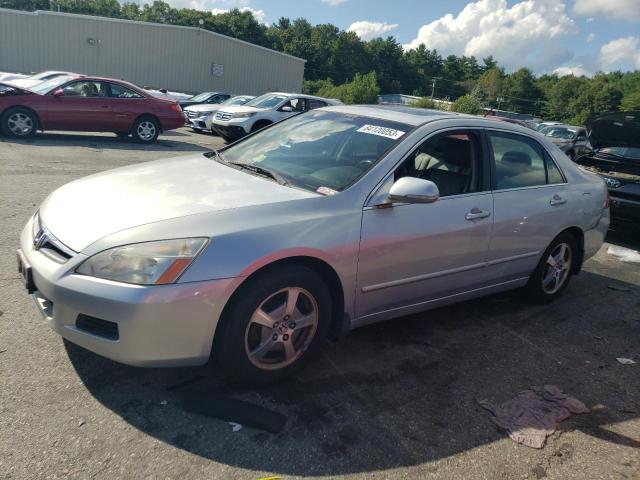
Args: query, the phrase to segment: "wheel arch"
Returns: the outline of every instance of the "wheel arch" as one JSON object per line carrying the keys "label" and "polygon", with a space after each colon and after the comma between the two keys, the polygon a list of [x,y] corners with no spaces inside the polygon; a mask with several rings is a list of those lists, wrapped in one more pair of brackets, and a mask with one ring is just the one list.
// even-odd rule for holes
{"label": "wheel arch", "polygon": [[574,256],[572,268],[575,275],[581,271],[584,257],[584,232],[580,227],[572,226],[565,229],[558,233],[554,239],[563,234],[568,233],[572,235],[575,239],[577,244],[578,250],[577,254],[578,255]]}
{"label": "wheel arch", "polygon": [[255,122],[254,123],[251,128],[250,131],[252,133],[258,130],[266,127],[274,123],[274,122],[268,119],[260,119]]}
{"label": "wheel arch", "polygon": [[27,110],[31,112],[35,116],[36,120],[36,130],[42,130],[42,121],[38,112],[31,107],[26,105],[11,105],[6,108],[0,112],[0,119],[10,110],[19,108]]}
{"label": "wheel arch", "polygon": [[324,281],[330,292],[332,303],[332,320],[329,331],[330,337],[339,338],[348,330],[349,324],[348,317],[345,312],[345,304],[343,283],[335,269],[326,261],[310,255],[297,255],[275,260],[260,266],[243,279],[230,295],[221,312],[213,337],[213,349],[215,350],[216,339],[221,338],[219,334],[221,322],[234,302],[248,286],[252,280],[259,276],[287,265],[302,265],[317,273]]}
{"label": "wheel arch", "polygon": [[133,132],[133,129],[136,124],[140,119],[145,118],[151,118],[155,120],[158,124],[159,128],[159,130],[161,133],[163,132],[162,123],[160,119],[156,114],[152,113],[142,113],[135,117],[135,118],[131,125],[129,132]]}

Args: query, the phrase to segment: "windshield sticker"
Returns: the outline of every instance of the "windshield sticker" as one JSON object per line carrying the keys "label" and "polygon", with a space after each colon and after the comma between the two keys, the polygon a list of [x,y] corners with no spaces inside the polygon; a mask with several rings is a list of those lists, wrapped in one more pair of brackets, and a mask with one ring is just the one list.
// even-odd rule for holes
{"label": "windshield sticker", "polygon": [[321,186],[316,189],[316,192],[326,196],[334,195],[334,194],[338,193],[337,191],[325,186]]}
{"label": "windshield sticker", "polygon": [[376,135],[396,140],[405,134],[405,132],[393,129],[380,126],[370,125],[367,124],[359,128],[357,132],[365,133],[369,134]]}

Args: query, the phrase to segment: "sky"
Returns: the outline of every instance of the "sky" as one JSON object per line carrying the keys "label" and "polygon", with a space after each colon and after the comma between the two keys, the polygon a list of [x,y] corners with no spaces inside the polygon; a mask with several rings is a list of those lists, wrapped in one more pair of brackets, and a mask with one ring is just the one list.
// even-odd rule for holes
{"label": "sky", "polygon": [[509,71],[525,66],[531,68],[535,73],[580,74],[592,75],[595,71],[633,70],[640,69],[640,0],[395,0],[391,1],[369,0],[165,0],[175,7],[186,7],[218,12],[233,8],[249,9],[258,21],[268,24],[275,22],[281,17],[305,18],[313,24],[331,23],[342,29],[355,31],[364,41],[377,37],[394,36],[407,50],[423,43],[430,49],[437,49],[441,55],[474,55],[480,60],[490,54]]}

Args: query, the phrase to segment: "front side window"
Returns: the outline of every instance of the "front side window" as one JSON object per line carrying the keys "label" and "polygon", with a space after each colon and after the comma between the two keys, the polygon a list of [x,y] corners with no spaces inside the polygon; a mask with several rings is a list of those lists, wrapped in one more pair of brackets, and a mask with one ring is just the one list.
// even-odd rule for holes
{"label": "front side window", "polygon": [[293,98],[281,106],[279,110],[282,111],[285,107],[289,107],[293,109],[294,112],[304,112],[306,108],[305,106],[306,104],[306,100],[301,98]]}
{"label": "front side window", "polygon": [[489,132],[489,138],[494,160],[495,170],[495,190],[538,186],[564,182],[562,175],[549,155],[544,152],[541,146],[533,140],[526,137],[515,134],[499,132]]}
{"label": "front side window", "polygon": [[315,111],[295,116],[276,124],[225,149],[221,153],[224,161],[259,167],[277,173],[291,185],[315,191],[319,188],[341,191],[351,185],[381,159],[387,151],[404,137],[411,127],[404,124],[366,117],[342,114],[334,112]]}
{"label": "front side window", "polygon": [[64,87],[63,94],[67,97],[82,97],[95,98],[108,96],[106,90],[106,86],[102,82],[90,81],[77,81],[79,82],[74,82]]}
{"label": "front side window", "polygon": [[134,91],[120,85],[114,84],[110,84],[111,97],[128,99],[135,98],[144,98]]}
{"label": "front side window", "polygon": [[287,98],[287,97],[283,95],[273,94],[265,94],[255,98],[245,105],[250,106],[257,108],[264,109],[269,109],[275,107]]}
{"label": "front side window", "polygon": [[395,172],[395,180],[407,176],[429,180],[435,183],[438,187],[441,197],[464,194],[479,191],[481,156],[481,141],[478,132],[456,131],[431,138],[422,143]]}

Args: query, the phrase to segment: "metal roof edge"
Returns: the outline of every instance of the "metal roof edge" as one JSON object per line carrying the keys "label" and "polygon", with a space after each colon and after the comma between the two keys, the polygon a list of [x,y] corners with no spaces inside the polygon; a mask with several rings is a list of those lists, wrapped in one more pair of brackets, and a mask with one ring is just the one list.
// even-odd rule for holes
{"label": "metal roof edge", "polygon": [[208,30],[196,27],[163,24],[154,22],[149,22],[89,15],[61,12],[57,12],[42,10],[37,10],[33,12],[4,8],[0,8],[0,12],[29,15],[46,15],[70,17],[87,18],[100,21],[108,21],[120,23],[138,24],[140,25],[179,29],[188,29],[193,31],[200,32],[219,37],[266,51],[306,63],[306,59],[298,57],[239,39]]}

